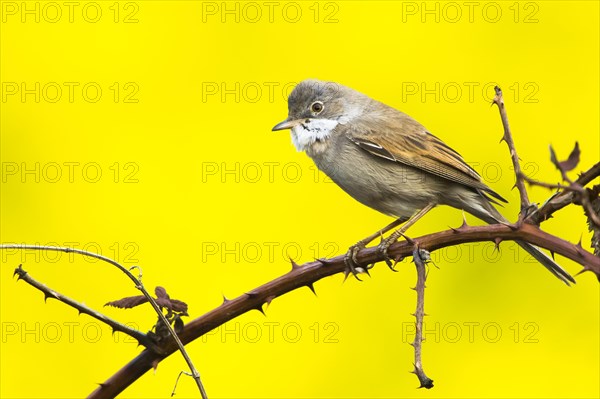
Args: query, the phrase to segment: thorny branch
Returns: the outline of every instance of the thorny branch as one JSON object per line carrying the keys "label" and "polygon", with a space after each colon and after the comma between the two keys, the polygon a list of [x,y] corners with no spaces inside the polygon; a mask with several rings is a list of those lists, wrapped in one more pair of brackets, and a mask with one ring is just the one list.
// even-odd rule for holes
{"label": "thorny branch", "polygon": [[516,176],[516,180],[515,185],[520,193],[521,208],[520,219],[524,218],[526,215],[530,206],[530,202],[528,196],[522,176],[519,158],[516,149],[511,133],[501,88],[495,85],[495,96],[492,103],[497,105],[499,110],[504,130],[503,136],[501,140],[506,142],[510,152],[511,158]]}
{"label": "thorny branch", "polygon": [[[222,305],[188,323],[180,335],[182,344],[189,343],[225,323],[251,310],[262,310],[263,305],[288,292],[306,286],[314,290],[313,284],[323,278],[339,273],[343,273],[345,269],[344,255],[333,258],[317,260],[300,266],[292,262],[292,270],[282,276],[232,300],[225,299]],[[592,271],[600,281],[600,258],[582,249],[581,243],[573,244],[544,232],[531,223],[520,224],[510,226],[506,225],[470,226],[464,224],[460,227],[420,237],[413,241],[419,243],[420,248],[430,251],[465,243],[482,241],[523,240],[566,257],[584,266],[581,272]],[[92,392],[88,398],[112,398],[120,393],[144,374],[178,349],[172,342],[163,344],[159,352],[150,347],[146,349]],[[562,192],[553,197],[527,218],[538,223],[548,219],[550,215],[568,205],[571,192]],[[407,241],[392,244],[388,252],[392,258],[399,260],[412,255],[415,246]],[[378,263],[384,260],[377,248],[367,248],[357,252],[357,260],[362,264]],[[577,181],[583,185],[600,176],[600,164],[596,164],[589,170],[583,173]],[[67,252],[81,252],[85,255],[103,259],[103,256],[69,248],[53,248]],[[0,249],[26,248],[49,249],[44,247],[13,245],[1,245]],[[107,258],[109,263],[122,266]]]}
{"label": "thorny branch", "polygon": [[[500,88],[496,86],[496,95],[492,103],[498,106],[504,129],[503,141],[507,141],[516,176],[516,183],[521,199],[521,210],[518,223],[511,225],[499,224],[484,226],[467,226],[465,222],[461,227],[395,243],[388,250],[388,255],[397,261],[412,255],[417,268],[417,308],[415,312],[417,331],[413,345],[415,349],[415,371],[421,383],[421,387],[431,388],[434,382],[424,374],[421,357],[422,325],[424,315],[424,293],[426,276],[425,261],[429,252],[438,249],[470,242],[493,241],[497,247],[504,240],[523,240],[568,258],[584,266],[580,273],[592,271],[600,281],[600,258],[584,250],[580,243],[573,244],[540,230],[538,226],[555,212],[572,203],[580,202],[586,211],[590,223],[596,224],[598,217],[595,208],[600,209],[598,194],[600,186],[595,186],[591,191],[584,186],[600,175],[600,162],[585,172],[574,182],[566,176],[566,170],[560,168],[564,181],[568,182],[569,186],[552,185],[536,182],[532,183],[563,190],[553,196],[537,210],[531,206],[525,186],[525,181],[531,182],[521,171],[519,160],[512,137]],[[286,274],[232,300],[225,299],[220,306],[187,324],[178,338],[153,299],[134,276],[120,264],[103,256],[70,248],[42,247],[14,245],[0,245],[0,249],[16,248],[40,249],[79,253],[101,259],[116,266],[131,278],[148,299],[172,334],[174,341],[160,342],[159,347],[146,345],[146,349],[91,393],[89,398],[112,398],[121,392],[159,362],[179,349],[185,358],[200,389],[202,397],[206,398],[199,376],[183,347],[208,332],[250,310],[262,310],[263,305],[284,294],[305,285],[314,292],[313,283],[323,278],[345,271],[344,255],[329,259],[320,259],[300,266],[292,261],[292,270]],[[364,248],[357,253],[358,263],[367,265],[385,261],[384,256],[375,248]],[[56,293],[48,288],[44,290],[32,284],[45,293],[60,300]],[[78,309],[75,301],[61,300]],[[594,232],[594,239],[599,242],[597,228]],[[24,271],[23,280],[28,277]],[[571,158],[563,163],[572,162]],[[596,248],[596,253],[600,253],[600,249]]]}
{"label": "thorny branch", "polygon": [[600,186],[596,186],[592,189],[587,189],[572,181],[569,185],[554,184],[546,183],[535,180],[523,175],[523,179],[530,185],[543,187],[549,189],[563,190],[563,192],[570,192],[574,194],[573,203],[580,204],[582,207],[587,218],[595,225],[600,227],[600,218],[593,209],[592,204],[593,199],[589,199],[592,197],[595,199],[600,191]]}
{"label": "thorny branch", "polygon": [[171,326],[159,306],[154,299],[144,287],[141,281],[141,277],[136,277],[126,268],[116,261],[105,256],[76,248],[33,245],[9,244],[0,245],[0,250],[5,249],[37,250],[41,251],[43,250],[70,253],[74,253],[98,259],[114,266],[129,277],[134,283],[136,288],[140,290],[154,309],[170,334],[174,339],[177,348],[181,353],[189,367],[203,399],[207,399],[206,393],[200,379],[200,376],[180,339]]}
{"label": "thorny branch", "polygon": [[413,258],[417,271],[417,282],[415,288],[417,295],[417,307],[414,315],[416,319],[415,323],[416,327],[415,339],[411,345],[414,347],[415,360],[413,373],[418,377],[420,384],[420,388],[424,388],[428,389],[433,388],[433,380],[428,377],[423,370],[422,361],[422,343],[424,340],[422,332],[423,326],[423,320],[425,315],[424,308],[425,283],[427,276],[426,266],[425,262],[429,259],[429,252],[419,249],[418,245],[414,245]]}
{"label": "thorny branch", "polygon": [[[542,222],[552,217],[552,214],[570,204],[575,202],[575,193],[571,191],[562,191],[553,196],[541,206],[538,210],[533,212],[526,218],[526,222],[538,225]],[[588,170],[580,174],[579,178],[574,182],[580,186],[584,187],[600,176],[600,162],[598,162]]]}
{"label": "thorny branch", "polygon": [[580,151],[578,142],[576,142],[574,147],[566,161],[559,161],[552,146],[550,146],[551,161],[560,172],[563,181],[567,182],[569,184],[567,189],[576,193],[576,198],[573,202],[582,206],[589,222],[600,227],[600,220],[592,207],[591,201],[592,202],[594,198],[592,198],[593,192],[592,190],[588,191],[569,178],[568,172],[572,170],[578,165],[580,158]]}
{"label": "thorny branch", "polygon": [[29,275],[29,273],[22,268],[22,264],[18,266],[14,272],[18,279],[23,281],[41,291],[44,295],[46,302],[49,298],[58,300],[76,309],[81,314],[86,314],[110,326],[114,332],[120,331],[134,338],[142,345],[156,351],[160,351],[160,348],[145,334],[138,330],[133,329],[117,321],[112,319],[107,316],[92,309],[83,304],[76,301],[58,292],[39,282]]}
{"label": "thorny branch", "polygon": [[[345,255],[341,255],[334,258],[317,260],[299,266],[292,261],[292,269],[287,273],[232,300],[225,300],[220,306],[188,323],[180,335],[182,342],[187,344],[229,321],[251,310],[262,311],[262,306],[287,293],[301,287],[313,287],[314,283],[326,277],[345,272],[346,265],[344,261]],[[491,241],[497,243],[504,240],[522,240],[553,251],[582,265],[582,272],[591,271],[600,279],[600,258],[586,251],[578,244],[573,244],[549,234],[530,224],[517,225],[505,225],[499,224],[483,226],[471,226],[463,225],[458,228],[431,234],[413,239],[421,248],[430,252],[443,248],[471,242]],[[165,354],[159,354],[147,349],[140,354],[98,387],[88,398],[113,398],[134,382],[155,365],[171,354],[177,348],[171,343],[162,348]],[[412,255],[415,246],[406,240],[391,245],[388,252],[390,257],[399,260]],[[367,265],[384,261],[384,257],[376,247],[361,249],[357,254],[359,264]]]}

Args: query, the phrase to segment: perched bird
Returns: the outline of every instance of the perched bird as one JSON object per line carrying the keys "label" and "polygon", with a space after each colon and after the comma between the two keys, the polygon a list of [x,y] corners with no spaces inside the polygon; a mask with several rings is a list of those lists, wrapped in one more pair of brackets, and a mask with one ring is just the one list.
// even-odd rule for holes
{"label": "perched bird", "polygon": [[[288,99],[288,118],[275,126],[273,130],[291,129],[292,142],[298,151],[304,151],[326,175],[356,200],[380,212],[398,218],[394,222],[350,248],[346,260],[349,270],[355,273],[366,269],[358,267],[355,256],[358,250],[380,235],[405,222],[404,226],[393,233],[378,247],[387,257],[387,248],[410,226],[436,205],[448,205],[465,211],[488,223],[509,223],[491,204],[507,201],[481,181],[481,177],[465,162],[461,156],[410,116],[343,85],[315,80],[304,80],[294,88]],[[575,279],[536,247],[523,241],[516,242],[562,281],[568,284]]]}

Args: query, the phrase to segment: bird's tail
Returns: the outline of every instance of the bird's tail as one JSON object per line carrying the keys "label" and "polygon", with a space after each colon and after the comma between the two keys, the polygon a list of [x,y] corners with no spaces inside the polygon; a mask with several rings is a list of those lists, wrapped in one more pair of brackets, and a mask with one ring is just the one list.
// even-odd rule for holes
{"label": "bird's tail", "polygon": [[566,284],[575,283],[574,278],[551,258],[544,253],[537,247],[533,245],[523,241],[517,240],[516,243],[532,256],[545,267],[554,275]]}
{"label": "bird's tail", "polygon": [[[537,247],[529,243],[519,240],[514,241],[545,267],[554,275],[566,284],[575,283],[574,278],[551,258],[544,253]],[[481,195],[480,207],[465,210],[488,223],[492,224],[497,223],[509,223],[489,201],[484,195]]]}

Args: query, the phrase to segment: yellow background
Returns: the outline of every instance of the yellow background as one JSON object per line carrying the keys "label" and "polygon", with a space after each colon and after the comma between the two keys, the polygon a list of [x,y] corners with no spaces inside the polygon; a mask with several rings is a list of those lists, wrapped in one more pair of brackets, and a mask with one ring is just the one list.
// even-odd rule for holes
{"label": "yellow background", "polygon": [[[233,298],[289,270],[286,252],[300,262],[338,253],[391,220],[357,203],[315,170],[309,158],[293,149],[288,132],[271,133],[271,126],[287,117],[286,95],[293,83],[309,77],[338,81],[411,114],[462,154],[510,204],[501,211],[513,220],[518,212],[518,192],[510,190],[514,179],[506,146],[498,143],[502,129],[497,110],[488,106],[494,81],[503,87],[512,128],[526,171],[538,179],[555,183],[560,177],[549,162],[548,144],[564,159],[578,140],[582,149],[580,171],[598,161],[599,6],[596,1],[476,2],[471,10],[461,2],[282,2],[266,3],[171,1],[77,3],[70,22],[68,6],[43,2],[2,2],[1,47],[1,157],[2,163],[1,242],[75,246],[101,252],[130,266],[140,264],[147,287],[165,286],[172,297],[187,301],[193,318],[219,305],[223,294]],[[597,279],[590,273],[577,277],[578,285],[568,289],[508,242],[497,256],[487,244],[467,245],[433,254],[440,269],[430,268],[426,298],[428,341],[424,346],[424,368],[437,385],[431,390],[415,390],[409,332],[415,304],[413,264],[404,261],[396,274],[379,264],[363,283],[336,276],[317,283],[318,298],[304,288],[272,302],[265,317],[254,311],[188,347],[211,398],[296,397],[540,398],[599,397],[599,299]],[[83,397],[141,351],[125,337],[53,300],[44,306],[42,293],[12,278],[12,269],[22,262],[31,275],[63,293],[145,331],[156,321],[149,306],[127,311],[101,308],[105,302],[138,293],[125,277],[107,265],[66,255],[3,252],[0,279],[2,337],[0,349],[0,396],[14,398]],[[168,397],[179,371],[187,369],[180,355],[173,355],[130,387],[122,396],[133,398]],[[581,210],[573,207],[542,226],[546,230],[589,247],[589,236]],[[461,224],[460,211],[439,207],[410,231],[414,237]],[[178,386],[177,397],[199,397],[193,382],[185,377]],[[530,189],[532,200],[545,201],[548,190]],[[581,267],[559,257],[561,264],[575,274]],[[9,94],[23,83],[33,94]],[[96,86],[103,91],[97,102],[90,102]],[[36,81],[40,83],[40,103],[35,100]],[[62,88],[62,97],[53,102],[57,85]]]}

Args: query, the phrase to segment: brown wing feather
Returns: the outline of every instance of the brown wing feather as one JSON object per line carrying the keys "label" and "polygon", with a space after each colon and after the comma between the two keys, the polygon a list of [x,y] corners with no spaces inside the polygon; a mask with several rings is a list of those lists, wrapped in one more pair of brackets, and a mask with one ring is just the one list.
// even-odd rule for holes
{"label": "brown wing feather", "polygon": [[[460,155],[435,136],[431,134],[421,125],[413,119],[394,109],[395,113],[384,118],[378,118],[378,122],[369,126],[354,121],[349,138],[361,148],[373,155],[420,169],[438,176],[485,192],[501,201],[507,201],[483,183],[478,173],[467,164]],[[397,126],[402,126],[402,132],[400,133]],[[390,121],[386,123],[381,121]]]}

